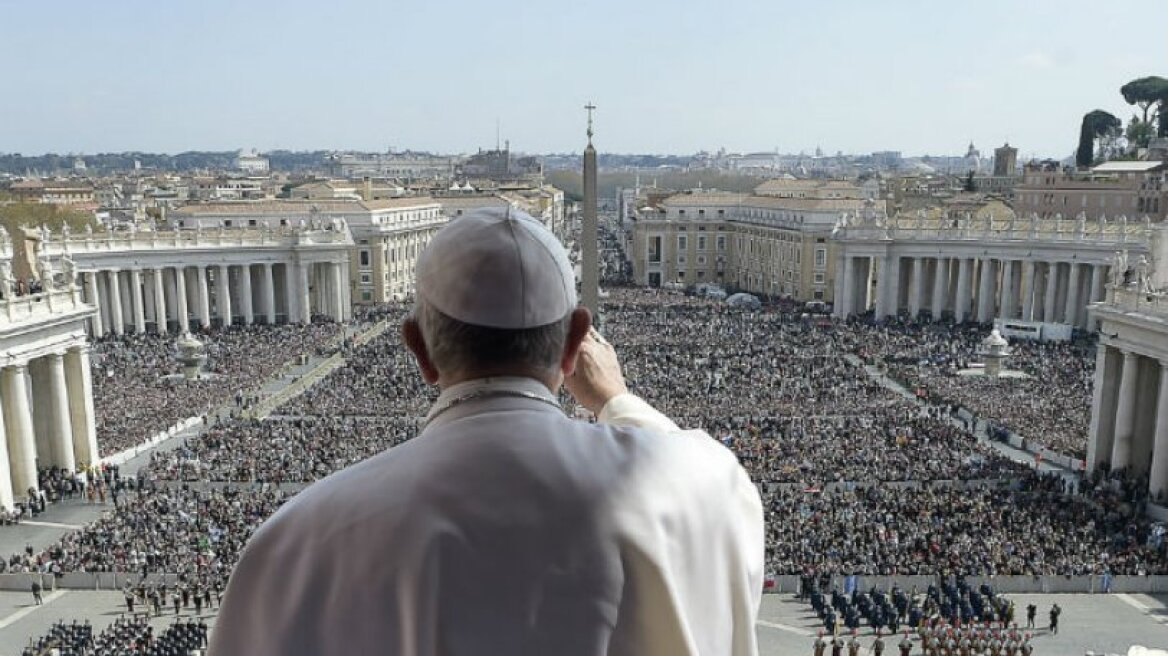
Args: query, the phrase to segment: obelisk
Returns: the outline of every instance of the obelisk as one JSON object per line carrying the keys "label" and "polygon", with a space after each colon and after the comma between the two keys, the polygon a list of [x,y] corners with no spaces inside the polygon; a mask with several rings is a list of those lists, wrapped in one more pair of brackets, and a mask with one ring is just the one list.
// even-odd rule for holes
{"label": "obelisk", "polygon": [[583,190],[584,194],[581,239],[582,254],[581,293],[583,305],[591,311],[595,321],[599,321],[599,266],[597,200],[597,165],[596,152],[592,143],[593,130],[592,125],[592,112],[597,108],[591,102],[584,107],[588,111],[587,145],[584,153]]}

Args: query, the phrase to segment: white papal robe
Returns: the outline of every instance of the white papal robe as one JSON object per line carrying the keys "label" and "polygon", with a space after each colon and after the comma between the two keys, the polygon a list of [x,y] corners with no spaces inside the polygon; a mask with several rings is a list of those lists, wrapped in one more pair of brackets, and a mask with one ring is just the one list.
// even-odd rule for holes
{"label": "white papal robe", "polygon": [[417,438],[328,477],[297,495],[262,525],[250,541],[232,575],[211,639],[211,654],[259,656],[396,654],[405,656],[536,655],[559,656],[743,656],[757,654],[755,623],[763,585],[764,531],[760,496],[731,451],[702,431],[685,431],[631,393],[610,400],[594,424],[569,418],[551,404],[530,397],[552,398],[546,387],[531,379],[495,378],[454,385],[443,392],[434,408],[441,408]]}

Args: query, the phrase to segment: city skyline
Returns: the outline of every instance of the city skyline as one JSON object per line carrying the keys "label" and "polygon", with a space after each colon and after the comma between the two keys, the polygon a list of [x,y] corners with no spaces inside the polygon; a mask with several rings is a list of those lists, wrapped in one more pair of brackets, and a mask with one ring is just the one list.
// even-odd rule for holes
{"label": "city skyline", "polygon": [[488,7],[459,2],[432,3],[403,10],[363,1],[341,2],[323,15],[318,5],[300,2],[236,6],[210,1],[197,14],[184,7],[131,2],[111,6],[7,4],[2,10],[17,29],[0,44],[0,62],[9,63],[9,88],[21,90],[17,101],[0,105],[0,152],[41,153],[260,149],[385,151],[388,147],[456,153],[494,146],[497,129],[515,150],[534,153],[579,153],[584,142],[584,103],[597,103],[596,144],[603,153],[689,154],[701,151],[863,153],[896,149],[908,156],[959,154],[971,140],[986,154],[1006,140],[1032,156],[1066,157],[1075,149],[1081,115],[1099,107],[1127,120],[1135,110],[1120,97],[1119,86],[1135,77],[1168,73],[1155,65],[1168,61],[1168,43],[1152,39],[1102,44],[1104,36],[1168,20],[1168,7],[1126,3],[1104,13],[1085,2],[1038,2],[1020,6],[1002,0],[941,10],[904,2],[892,7],[842,1],[823,6],[728,1],[716,15],[696,5],[656,2],[627,6],[606,2],[588,8],[531,6],[507,0]]}

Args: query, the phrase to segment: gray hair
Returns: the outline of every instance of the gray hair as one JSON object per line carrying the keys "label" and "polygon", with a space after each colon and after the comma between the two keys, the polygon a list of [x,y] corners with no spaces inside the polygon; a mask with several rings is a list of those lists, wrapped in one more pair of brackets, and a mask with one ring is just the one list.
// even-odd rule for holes
{"label": "gray hair", "polygon": [[456,320],[419,299],[415,303],[413,315],[418,324],[429,355],[436,368],[441,372],[496,370],[507,367],[540,372],[553,372],[558,368],[565,346],[571,323],[571,314],[556,322],[528,329],[501,329],[478,326]]}

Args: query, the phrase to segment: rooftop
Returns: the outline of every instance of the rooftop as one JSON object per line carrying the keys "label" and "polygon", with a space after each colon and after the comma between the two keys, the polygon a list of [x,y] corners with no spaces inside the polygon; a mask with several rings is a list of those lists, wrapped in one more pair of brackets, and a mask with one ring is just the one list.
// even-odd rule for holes
{"label": "rooftop", "polygon": [[1146,161],[1110,161],[1091,168],[1092,172],[1099,173],[1144,172],[1152,172],[1160,170],[1164,167],[1164,161],[1148,160]]}
{"label": "rooftop", "polygon": [[335,213],[358,212],[417,207],[433,206],[435,202],[433,198],[422,196],[368,201],[320,199],[316,200],[283,200],[229,201],[193,204],[174,209],[172,214],[180,216],[219,215],[284,214],[309,213],[314,210],[326,214]]}

